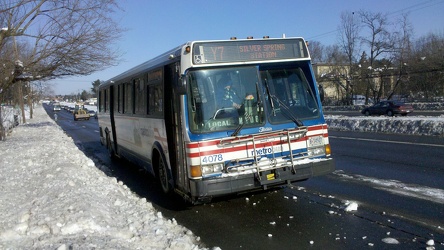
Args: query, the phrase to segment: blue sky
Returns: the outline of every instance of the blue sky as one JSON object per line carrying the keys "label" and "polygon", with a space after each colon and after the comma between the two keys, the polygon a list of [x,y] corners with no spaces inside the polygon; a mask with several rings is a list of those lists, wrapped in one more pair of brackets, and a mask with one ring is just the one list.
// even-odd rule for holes
{"label": "blue sky", "polygon": [[245,38],[249,35],[259,39],[265,35],[272,37],[280,37],[284,34],[288,37],[297,37],[301,36],[310,41],[318,41],[325,45],[330,45],[337,42],[337,29],[340,22],[340,14],[344,11],[356,11],[363,10],[374,12],[387,13],[389,18],[394,21],[404,12],[409,14],[409,19],[413,26],[415,37],[420,37],[431,32],[444,34],[444,0],[344,0],[340,1],[326,0],[276,0],[272,1],[260,0],[226,0],[222,1],[210,0],[185,1],[181,0],[121,0],[120,4],[124,11],[116,14],[115,18],[122,26],[128,30],[116,44],[123,55],[118,65],[88,76],[67,78],[52,80],[51,83],[56,94],[70,94],[92,89],[91,83],[96,80],[106,80],[160,54],[191,40],[211,40],[228,39],[233,36],[240,38]]}

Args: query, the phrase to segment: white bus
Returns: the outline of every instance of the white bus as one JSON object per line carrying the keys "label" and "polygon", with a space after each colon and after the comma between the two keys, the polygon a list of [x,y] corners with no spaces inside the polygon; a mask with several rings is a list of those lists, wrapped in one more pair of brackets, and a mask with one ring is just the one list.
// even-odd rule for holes
{"label": "white bus", "polygon": [[318,90],[306,42],[301,38],[236,39],[219,41],[197,41],[189,42],[110,79],[99,87],[98,115],[101,141],[108,149],[111,156],[124,158],[139,165],[158,178],[163,192],[176,192],[193,204],[210,201],[213,197],[283,185],[332,172],[335,167],[331,154],[327,126],[324,119]]}

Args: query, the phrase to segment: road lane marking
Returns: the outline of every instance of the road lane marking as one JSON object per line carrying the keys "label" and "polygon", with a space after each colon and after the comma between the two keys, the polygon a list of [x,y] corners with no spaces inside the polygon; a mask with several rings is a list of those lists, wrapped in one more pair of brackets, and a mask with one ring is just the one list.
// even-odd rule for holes
{"label": "road lane marking", "polygon": [[416,145],[424,146],[439,147],[444,147],[444,145],[434,144],[423,143],[407,142],[394,141],[382,140],[375,139],[359,138],[348,137],[334,136],[329,135],[329,138],[333,138],[349,140],[369,141],[372,142],[381,142],[397,144]]}
{"label": "road lane marking", "polygon": [[403,183],[397,180],[387,179],[381,179],[354,174],[346,174],[341,171],[334,171],[333,174],[337,175],[342,178],[346,179],[366,182],[372,184],[373,188],[382,190],[387,191],[391,193],[425,200],[437,203],[444,204],[444,190],[425,186],[419,186],[419,185]]}

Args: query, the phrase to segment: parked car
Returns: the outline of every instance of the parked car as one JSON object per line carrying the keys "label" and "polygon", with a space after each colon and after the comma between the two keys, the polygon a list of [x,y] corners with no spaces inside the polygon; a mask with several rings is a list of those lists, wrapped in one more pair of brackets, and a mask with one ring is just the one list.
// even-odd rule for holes
{"label": "parked car", "polygon": [[413,107],[410,105],[397,101],[382,101],[377,103],[372,106],[365,108],[361,111],[361,113],[367,116],[372,115],[384,115],[393,116],[399,114],[405,116],[408,114],[413,112]]}

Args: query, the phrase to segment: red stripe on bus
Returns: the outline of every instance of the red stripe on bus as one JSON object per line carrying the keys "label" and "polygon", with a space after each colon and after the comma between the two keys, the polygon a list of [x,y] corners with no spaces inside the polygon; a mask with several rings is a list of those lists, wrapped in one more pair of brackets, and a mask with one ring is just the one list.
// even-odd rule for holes
{"label": "red stripe on bus", "polygon": [[[225,153],[230,153],[240,151],[248,150],[252,150],[254,149],[254,145],[252,144],[248,144],[250,145],[242,145],[234,147],[225,148],[209,150],[192,153],[188,153],[188,157],[192,158],[210,155]],[[278,146],[287,144],[289,143],[285,140],[280,140],[282,141],[268,142],[267,142],[256,144],[256,148],[270,147],[274,146]],[[328,138],[328,134],[318,134],[309,136],[290,141],[294,143],[302,141],[307,141],[308,138],[321,135],[325,138]]]}
{"label": "red stripe on bus", "polygon": [[[220,144],[220,140],[221,142],[222,140],[227,143],[231,143],[229,142],[235,143],[239,140],[245,140],[250,138],[254,138],[252,136],[248,136],[240,139],[235,138],[231,140],[224,140],[224,139],[209,141],[200,142],[192,143],[187,144],[186,148],[190,149],[203,147],[214,146]],[[266,138],[273,137],[278,135],[285,136],[285,132],[279,132],[273,133],[262,136],[259,135],[254,137],[256,141],[257,140],[260,140]],[[318,126],[315,126],[309,127],[309,131],[312,131],[321,130],[325,127],[322,125]],[[325,136],[323,137],[328,137],[328,133],[321,133],[313,135],[310,135],[310,137],[315,136],[321,135],[321,134]]]}
{"label": "red stripe on bus", "polygon": [[[248,145],[242,145],[234,147],[225,148],[209,150],[192,153],[188,153],[188,157],[194,158],[195,157],[211,155],[216,154],[226,153],[230,153],[239,151],[252,150],[253,150],[255,145],[252,144]],[[288,143],[287,141],[277,141],[275,142],[268,142],[256,144],[256,149],[260,148],[277,146],[289,144]],[[293,140],[292,143],[303,141],[306,141],[307,138],[301,138],[297,140]]]}

